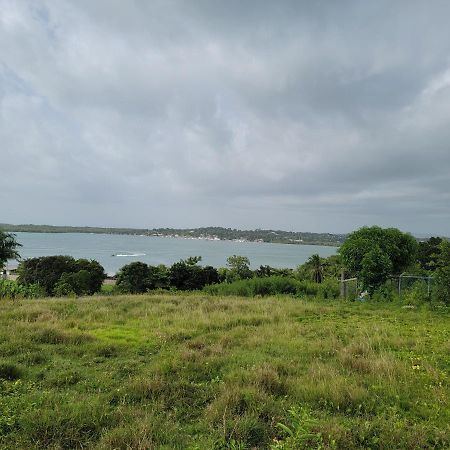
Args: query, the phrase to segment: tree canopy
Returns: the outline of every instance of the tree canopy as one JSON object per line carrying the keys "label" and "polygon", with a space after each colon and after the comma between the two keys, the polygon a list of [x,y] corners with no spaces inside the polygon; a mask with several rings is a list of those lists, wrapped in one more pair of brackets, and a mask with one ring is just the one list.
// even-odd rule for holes
{"label": "tree canopy", "polygon": [[3,268],[8,259],[16,259],[20,258],[20,256],[17,249],[22,245],[16,241],[14,234],[0,231],[0,269]]}
{"label": "tree canopy", "polygon": [[371,227],[363,227],[356,231],[350,234],[344,244],[340,247],[339,252],[346,267],[354,274],[359,275],[363,268],[363,261],[365,256],[370,252],[374,250],[380,250],[389,260],[391,264],[390,274],[399,274],[405,271],[415,260],[418,248],[418,244],[414,237],[395,228],[388,228],[384,229],[377,226]]}

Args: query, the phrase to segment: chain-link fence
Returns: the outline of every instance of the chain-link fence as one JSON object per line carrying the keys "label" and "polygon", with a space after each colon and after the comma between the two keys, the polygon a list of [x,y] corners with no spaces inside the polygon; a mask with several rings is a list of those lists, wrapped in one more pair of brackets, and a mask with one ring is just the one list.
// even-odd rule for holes
{"label": "chain-link fence", "polygon": [[405,273],[400,275],[391,277],[391,282],[396,289],[400,298],[413,290],[419,290],[423,292],[423,294],[430,298],[432,293],[433,287],[433,277],[429,276],[410,275]]}
{"label": "chain-link fence", "polygon": [[359,294],[360,294],[358,286],[358,282],[357,278],[351,278],[345,279],[344,276],[341,276],[340,285],[340,296],[345,299],[350,299],[354,300],[354,299],[358,298]]}

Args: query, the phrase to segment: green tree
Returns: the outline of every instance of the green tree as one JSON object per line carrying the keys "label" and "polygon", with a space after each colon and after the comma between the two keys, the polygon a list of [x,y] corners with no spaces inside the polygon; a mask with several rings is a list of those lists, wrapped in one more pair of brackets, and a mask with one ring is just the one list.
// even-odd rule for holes
{"label": "green tree", "polygon": [[436,268],[440,252],[440,245],[443,239],[439,237],[432,237],[426,241],[419,243],[417,260],[421,268],[428,271],[432,271]]}
{"label": "green tree", "polygon": [[434,295],[435,299],[444,303],[450,306],[450,242],[446,241],[442,241],[439,247],[440,252],[437,259],[437,263],[438,267],[435,273],[434,286],[435,284]]}
{"label": "green tree", "polygon": [[169,274],[168,270],[166,266],[161,264],[157,266],[148,266],[149,271],[147,283],[147,287],[149,290],[160,289],[168,289],[170,286],[169,278]]}
{"label": "green tree", "polygon": [[19,264],[18,271],[18,283],[26,285],[37,284],[44,288],[48,295],[54,295],[54,289],[56,284],[64,273],[72,273],[78,271],[74,257],[68,256],[57,255],[55,256],[37,257],[24,260]]}
{"label": "green tree", "polygon": [[17,249],[22,245],[16,241],[14,234],[0,231],[0,270],[2,270],[8,259],[19,259],[20,257]]}
{"label": "green tree", "polygon": [[[80,271],[84,271],[88,272],[89,276],[88,278],[84,277],[86,281],[87,285],[83,289],[87,295],[91,295],[95,293],[100,291],[106,276],[103,266],[95,260],[79,259],[76,262],[76,268]],[[79,278],[83,278],[82,274]]]}
{"label": "green tree", "polygon": [[250,262],[248,257],[236,255],[234,255],[227,258],[227,269],[228,267],[227,276],[227,281],[230,282],[243,279],[248,279],[253,277],[253,273],[250,268]]}
{"label": "green tree", "polygon": [[133,293],[133,294],[146,292],[148,288],[150,272],[148,265],[142,262],[133,262],[122,267],[117,274],[116,285],[121,292],[128,293]]}
{"label": "green tree", "polygon": [[363,289],[367,290],[372,295],[376,289],[385,283],[392,271],[392,263],[387,254],[382,251],[379,247],[375,247],[365,254],[362,260],[361,266],[360,277]]}
{"label": "green tree", "polygon": [[[21,262],[18,268],[18,282],[23,285],[28,285],[37,284],[45,289],[48,295],[62,295],[62,292],[70,290],[77,295],[89,295],[99,291],[106,276],[103,268],[97,261],[82,259],[76,260],[70,256],[55,255],[28,259]],[[56,286],[59,284],[58,290],[56,292]],[[60,286],[64,283],[64,287]]]}
{"label": "green tree", "polygon": [[214,268],[210,266],[202,267],[197,264],[201,261],[201,257],[198,256],[194,257],[190,257],[185,260],[181,260],[173,264],[169,269],[170,285],[181,290],[197,290],[202,289],[205,285],[217,283],[219,279],[218,271]]}
{"label": "green tree", "polygon": [[312,280],[317,283],[322,283],[324,276],[324,270],[320,256],[317,254],[313,254],[308,260],[306,264],[311,267],[310,268],[310,272]]}
{"label": "green tree", "polygon": [[342,246],[340,247],[339,252],[346,267],[354,274],[358,275],[363,268],[362,263],[366,254],[377,248],[383,252],[388,258],[392,264],[391,272],[394,274],[399,274],[403,272],[415,261],[418,247],[417,241],[411,235],[404,233],[397,229],[393,228],[384,229],[377,226],[371,227],[364,227],[350,234]]}

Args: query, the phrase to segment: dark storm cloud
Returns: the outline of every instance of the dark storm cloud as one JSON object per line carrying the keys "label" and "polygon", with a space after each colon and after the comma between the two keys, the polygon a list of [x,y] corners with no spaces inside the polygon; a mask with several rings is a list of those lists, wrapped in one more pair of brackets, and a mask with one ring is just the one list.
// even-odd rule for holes
{"label": "dark storm cloud", "polygon": [[347,231],[367,223],[397,226],[411,231],[449,234],[450,205],[450,34],[447,23],[450,12],[449,2],[349,2],[89,1],[0,1],[0,136],[2,169],[0,184],[3,216],[1,221],[134,226],[191,226],[211,224],[242,227],[271,227],[318,231]]}

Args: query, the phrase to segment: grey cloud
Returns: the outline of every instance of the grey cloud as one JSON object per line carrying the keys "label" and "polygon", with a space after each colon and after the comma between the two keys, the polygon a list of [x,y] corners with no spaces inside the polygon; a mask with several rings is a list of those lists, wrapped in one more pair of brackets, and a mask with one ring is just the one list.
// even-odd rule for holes
{"label": "grey cloud", "polygon": [[0,143],[2,164],[11,168],[0,181],[0,197],[7,210],[2,221],[134,226],[192,226],[209,224],[242,227],[266,227],[318,231],[348,231],[367,222],[397,226],[411,231],[448,234],[450,153],[450,38],[447,24],[450,8],[448,2],[332,2],[106,1],[0,1]]}

